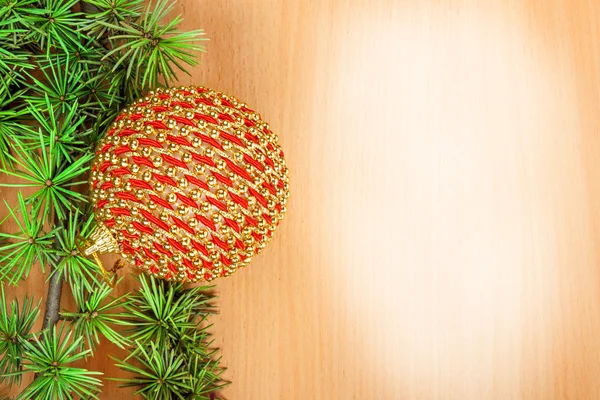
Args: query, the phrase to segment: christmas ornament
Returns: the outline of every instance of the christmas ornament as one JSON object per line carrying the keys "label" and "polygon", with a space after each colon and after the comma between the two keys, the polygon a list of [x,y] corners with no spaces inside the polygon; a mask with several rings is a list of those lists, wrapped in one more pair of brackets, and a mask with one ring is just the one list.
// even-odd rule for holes
{"label": "christmas ornament", "polygon": [[249,263],[253,255],[258,254],[270,239],[286,211],[286,200],[289,196],[288,171],[277,137],[260,116],[234,97],[203,87],[181,87],[151,92],[122,112],[98,147],[97,155],[91,167],[90,194],[97,224],[84,253],[98,258],[98,253],[119,252],[128,263],[149,274],[168,280],[193,282],[227,276]]}

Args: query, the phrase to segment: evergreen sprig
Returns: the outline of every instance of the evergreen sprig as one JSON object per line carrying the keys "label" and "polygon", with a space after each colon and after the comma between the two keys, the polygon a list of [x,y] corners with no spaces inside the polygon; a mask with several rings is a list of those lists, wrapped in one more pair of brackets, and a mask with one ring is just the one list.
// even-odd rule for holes
{"label": "evergreen sprig", "polygon": [[141,20],[130,23],[123,21],[118,25],[102,21],[97,22],[117,33],[109,38],[112,48],[104,58],[117,57],[112,73],[126,66],[124,78],[133,81],[141,87],[154,87],[158,85],[158,77],[162,75],[166,85],[171,84],[176,77],[176,69],[189,74],[184,65],[185,64],[193,66],[198,63],[192,54],[204,51],[204,47],[196,44],[199,40],[203,40],[204,31],[200,30],[185,32],[178,32],[177,27],[182,21],[181,16],[176,16],[163,26],[161,22],[172,12],[175,2],[169,3],[169,0],[159,0],[154,7],[150,2],[143,14]]}
{"label": "evergreen sprig", "polygon": [[58,330],[54,326],[52,330],[43,331],[39,337],[34,336],[32,341],[21,341],[24,347],[23,360],[23,370],[15,374],[22,374],[26,372],[34,372],[36,376],[32,383],[18,396],[16,400],[45,399],[49,400],[58,399],[74,399],[73,394],[86,399],[96,399],[102,383],[98,378],[102,373],[72,366],[73,363],[86,357],[90,350],[79,350],[83,337],[72,337],[72,332],[65,333],[64,324]]}
{"label": "evergreen sprig", "polygon": [[130,342],[112,327],[118,324],[120,314],[115,313],[115,309],[122,306],[128,302],[128,294],[109,300],[111,289],[106,283],[102,283],[91,292],[83,288],[73,291],[74,298],[77,308],[77,312],[61,312],[62,317],[71,321],[73,330],[78,337],[80,336],[85,338],[85,342],[80,343],[93,352],[96,346],[100,341],[100,335],[106,338],[119,347],[124,349]]}
{"label": "evergreen sprig", "polygon": [[[0,379],[9,385],[20,384],[23,374],[34,374],[33,380],[16,399],[96,399],[102,385],[98,373],[75,367],[73,363],[91,357],[99,342],[105,339],[130,352],[129,358],[118,363],[124,371],[136,375],[123,380],[126,386],[137,386],[142,397],[166,399],[175,398],[202,399],[222,387],[220,360],[212,347],[206,319],[211,310],[209,288],[186,289],[182,286],[141,276],[139,291],[113,299],[96,265],[80,252],[81,238],[88,237],[94,225],[84,186],[96,145],[121,109],[150,89],[175,82],[177,73],[197,64],[196,54],[202,51],[203,30],[180,32],[181,15],[172,17],[174,3],[164,0],[143,7],[144,0],[0,0],[0,172],[11,178],[0,186],[20,189],[15,205],[5,202],[13,232],[0,223],[0,281],[17,285],[38,267],[44,272],[50,267],[46,305],[41,332],[31,332],[38,317],[39,304],[26,297],[20,302],[7,303],[2,285],[0,304]],[[75,300],[76,310],[59,310],[63,279],[67,284]],[[62,318],[59,329],[55,323]]]}
{"label": "evergreen sprig", "polygon": [[0,285],[0,384],[7,378],[9,384],[21,383],[21,375],[17,373],[22,371],[23,355],[25,351],[24,343],[30,340],[33,336],[31,331],[39,313],[39,308],[41,300],[36,305],[31,298],[25,296],[21,308],[16,298],[9,305],[5,296],[4,285]]}
{"label": "evergreen sprig", "polygon": [[[35,146],[41,148],[39,152],[26,148],[23,142],[14,142],[14,155],[9,154],[8,158],[17,166],[17,170],[0,169],[4,174],[21,179],[20,183],[2,183],[0,186],[11,187],[33,187],[38,190],[26,198],[26,202],[33,205],[34,212],[40,212],[44,219],[51,222],[51,216],[55,213],[59,219],[64,219],[68,211],[73,209],[76,202],[83,202],[87,199],[71,187],[87,183],[82,176],[89,168],[89,163],[93,157],[92,152],[82,154],[75,162],[70,162],[62,157],[61,147],[57,145],[58,141],[55,131],[46,132],[47,136],[40,129],[38,133],[38,140]],[[80,177],[79,181],[73,180]]]}
{"label": "evergreen sprig", "polygon": [[78,210],[70,213],[67,222],[56,235],[59,244],[56,250],[56,254],[59,261],[56,266],[56,271],[64,276],[69,284],[76,300],[83,290],[89,291],[98,290],[99,287],[104,288],[101,278],[101,272],[95,262],[82,255],[79,249],[80,241],[79,236],[86,238],[91,231],[91,227],[94,223],[93,218],[85,218]]}
{"label": "evergreen sprig", "polygon": [[36,210],[30,210],[26,205],[21,191],[17,194],[18,206],[16,210],[11,209],[5,200],[12,222],[20,229],[17,233],[0,232],[0,280],[16,284],[24,277],[28,276],[33,266],[38,263],[43,267],[52,262],[54,253],[53,244],[53,237],[56,231],[44,232],[44,222]]}
{"label": "evergreen sprig", "polygon": [[185,289],[182,283],[172,283],[141,275],[138,279],[140,283],[140,289],[130,296],[128,303],[124,305],[125,310],[119,323],[125,326],[129,327],[127,332],[129,339],[147,346],[152,341],[168,348],[176,348],[183,343],[188,343],[191,336],[195,334],[204,318],[208,315],[211,309],[210,303],[211,297],[207,294],[211,287],[203,287],[199,286],[189,289]]}
{"label": "evergreen sprig", "polygon": [[132,377],[118,380],[124,382],[123,387],[138,387],[137,393],[148,399],[209,399],[208,395],[228,384],[220,378],[224,369],[219,366],[220,360],[215,355],[216,350],[211,348],[212,344],[208,330],[211,326],[204,322],[212,310],[210,301],[215,298],[210,295],[210,287],[196,287],[186,290],[182,284],[162,281],[155,278],[141,275],[139,289],[130,295],[121,319],[116,322],[129,328],[124,332],[135,345],[130,354],[133,359],[118,360],[117,366],[124,370],[136,374]]}

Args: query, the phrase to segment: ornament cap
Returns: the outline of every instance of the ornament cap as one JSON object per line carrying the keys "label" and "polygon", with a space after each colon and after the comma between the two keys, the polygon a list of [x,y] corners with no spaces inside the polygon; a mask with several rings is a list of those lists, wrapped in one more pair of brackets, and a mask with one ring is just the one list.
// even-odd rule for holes
{"label": "ornament cap", "polygon": [[[110,287],[114,287],[117,280],[117,270],[122,268],[124,265],[120,262],[115,263],[115,265],[112,269],[107,271],[104,267],[99,257],[99,254],[118,251],[119,247],[117,242],[108,229],[103,223],[98,223],[90,235],[89,239],[79,236],[77,246],[79,250],[83,255],[92,256],[101,270],[105,281]],[[84,248],[80,247],[79,243],[83,243],[86,247]]]}
{"label": "ornament cap", "polygon": [[84,251],[84,255],[89,256],[95,253],[102,254],[112,252],[117,252],[119,249],[118,244],[114,237],[111,234],[106,226],[102,223],[98,223],[90,235],[89,240],[91,241],[91,245],[87,247]]}

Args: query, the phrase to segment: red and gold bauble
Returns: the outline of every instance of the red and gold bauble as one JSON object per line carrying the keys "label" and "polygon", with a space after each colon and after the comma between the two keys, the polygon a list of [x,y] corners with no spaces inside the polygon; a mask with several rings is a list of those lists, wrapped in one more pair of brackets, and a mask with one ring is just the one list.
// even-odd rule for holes
{"label": "red and gold bauble", "polygon": [[87,255],[118,251],[132,265],[147,273],[166,280],[195,282],[229,275],[249,263],[252,257],[260,252],[271,238],[286,210],[286,201],[289,195],[288,171],[277,137],[257,113],[235,98],[204,87],[180,87],[152,92],[123,111],[100,143],[91,169],[90,194],[97,223]]}

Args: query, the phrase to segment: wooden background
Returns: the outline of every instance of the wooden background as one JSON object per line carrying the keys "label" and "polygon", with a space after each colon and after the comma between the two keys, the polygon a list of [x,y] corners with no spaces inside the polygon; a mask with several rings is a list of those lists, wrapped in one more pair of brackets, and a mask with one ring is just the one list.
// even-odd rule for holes
{"label": "wooden background", "polygon": [[[203,84],[238,96],[257,109],[279,134],[290,166],[292,195],[287,216],[271,245],[249,268],[218,283],[220,313],[214,320],[214,331],[232,385],[223,393],[227,399],[259,400],[356,399],[456,400],[517,399],[600,400],[600,1],[589,0],[183,0],[176,6],[185,16],[184,30],[204,28],[211,40],[200,65],[182,83]],[[116,353],[107,345],[88,367],[118,374],[105,354]],[[102,399],[128,399],[131,395],[108,382]],[[18,290],[41,293],[44,283],[36,276]],[[119,290],[130,290],[133,282],[126,282]]]}

